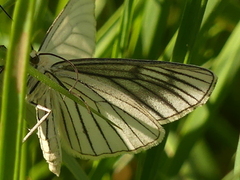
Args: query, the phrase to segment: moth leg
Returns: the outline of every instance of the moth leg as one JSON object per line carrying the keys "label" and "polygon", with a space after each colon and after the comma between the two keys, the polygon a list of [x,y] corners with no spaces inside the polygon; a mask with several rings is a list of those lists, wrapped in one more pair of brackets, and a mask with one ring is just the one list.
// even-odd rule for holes
{"label": "moth leg", "polygon": [[31,128],[27,135],[23,138],[23,142],[25,142],[33,133],[47,118],[51,112],[51,110],[47,108],[40,105],[37,105],[36,108],[36,113],[37,119],[39,119],[38,115],[38,111],[41,110],[46,112],[46,114],[39,120],[38,121],[34,126],[35,127]]}

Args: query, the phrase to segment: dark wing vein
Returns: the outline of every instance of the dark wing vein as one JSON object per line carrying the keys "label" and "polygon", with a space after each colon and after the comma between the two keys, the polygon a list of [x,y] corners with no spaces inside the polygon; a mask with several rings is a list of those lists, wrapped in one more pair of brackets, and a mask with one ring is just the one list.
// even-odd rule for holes
{"label": "dark wing vein", "polygon": [[[72,100],[59,94],[54,96],[53,100],[54,104],[53,112],[57,113],[54,118],[60,130],[54,133],[59,133],[64,147],[72,154],[85,158],[93,158],[99,156],[110,156],[127,152],[137,152],[155,145],[162,140],[164,133],[163,128],[158,124],[157,119],[162,124],[178,119],[195,108],[205,103],[212,91],[216,82],[216,78],[212,72],[203,68],[195,66],[153,61],[128,60],[124,59],[91,59],[70,60],[77,68],[79,76],[68,62],[60,62],[53,64],[49,71],[44,71],[48,76],[66,89],[71,89],[71,92],[78,97],[90,107],[94,109],[108,119],[108,121],[93,113],[88,109],[76,103]],[[29,98],[40,104],[41,94],[50,92],[47,87],[42,88],[42,84],[31,79],[29,81]],[[46,89],[42,92],[37,89]],[[49,103],[44,103],[47,107]]]}

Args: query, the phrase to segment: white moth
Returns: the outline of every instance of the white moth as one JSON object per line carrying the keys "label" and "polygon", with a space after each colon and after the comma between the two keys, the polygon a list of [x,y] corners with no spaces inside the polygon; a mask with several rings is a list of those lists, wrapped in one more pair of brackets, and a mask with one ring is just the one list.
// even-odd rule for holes
{"label": "white moth", "polygon": [[[71,92],[92,108],[108,119],[108,121],[59,93],[32,77],[28,81],[28,101],[37,105],[37,119],[41,122],[37,124],[39,138],[44,157],[49,164],[49,170],[59,176],[62,159],[61,150],[62,146],[69,153],[77,157],[88,159],[116,156],[125,153],[136,153],[154,146],[161,142],[165,133],[162,125],[176,120],[180,118],[206,102],[213,90],[217,80],[216,76],[209,70],[196,66],[156,61],[121,59],[102,59],[92,58],[95,46],[95,33],[94,0],[70,0],[64,9],[51,26],[35,58],[39,60],[35,65],[36,69]],[[76,68],[79,75],[76,79]]]}

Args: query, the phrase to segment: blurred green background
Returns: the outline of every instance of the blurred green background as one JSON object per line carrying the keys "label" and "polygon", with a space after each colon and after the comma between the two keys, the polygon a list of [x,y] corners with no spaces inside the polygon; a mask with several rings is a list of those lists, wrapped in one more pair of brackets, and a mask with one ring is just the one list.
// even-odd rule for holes
{"label": "blurred green background", "polygon": [[[66,179],[123,180],[202,179],[216,180],[240,179],[240,148],[237,149],[240,127],[240,67],[240,1],[236,0],[171,0],[96,0],[97,35],[96,40],[97,45],[95,57],[118,57],[140,59],[159,60],[189,63],[205,67],[211,69],[219,78],[216,88],[207,104],[191,113],[179,121],[164,126],[168,133],[161,144],[147,151],[134,155],[127,155],[95,161],[75,159],[64,153],[64,161],[60,177],[57,177],[48,170],[48,166],[42,156],[37,136],[33,134],[24,145],[25,149],[21,155],[19,171],[23,174],[22,179]],[[37,0],[34,8],[33,27],[30,41],[36,51],[43,40],[48,29],[67,1],[63,0],[48,1]],[[0,10],[0,44],[9,47],[11,26],[13,22],[4,12]],[[12,18],[16,1],[0,0],[1,4]],[[27,128],[31,128],[35,121],[34,108],[27,107],[28,126],[24,129],[26,134]],[[13,150],[5,156],[10,156],[18,151]]]}

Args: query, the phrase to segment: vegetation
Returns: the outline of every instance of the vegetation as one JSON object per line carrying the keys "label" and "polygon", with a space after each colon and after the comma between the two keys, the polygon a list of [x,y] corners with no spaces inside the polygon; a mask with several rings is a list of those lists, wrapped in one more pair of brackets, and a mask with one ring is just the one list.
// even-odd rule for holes
{"label": "vegetation", "polygon": [[[212,95],[207,104],[178,121],[164,126],[167,132],[164,142],[149,150],[135,155],[126,155],[94,161],[77,159],[65,153],[63,157],[64,161],[60,177],[57,177],[48,170],[48,166],[42,156],[37,136],[33,134],[23,145],[21,141],[28,128],[35,124],[35,108],[25,104],[26,81],[28,60],[31,44],[36,50],[41,43],[48,28],[68,0],[44,1],[20,0],[16,1],[10,0],[6,1],[0,0],[0,3],[13,19],[13,21],[0,9],[0,45],[5,45],[7,49],[6,66],[4,71],[5,81],[1,88],[3,92],[1,109],[0,136],[0,179],[78,179],[127,180],[201,179],[213,179],[236,180],[240,179],[240,140],[239,133],[240,127],[239,112],[240,50],[240,6],[239,1],[235,0],[228,1],[224,0],[177,0],[173,1],[163,0],[96,0],[97,36],[97,44],[95,57],[120,57],[127,58],[172,61],[198,65],[211,69],[218,77],[218,82]],[[5,58],[0,56],[0,67]]]}

